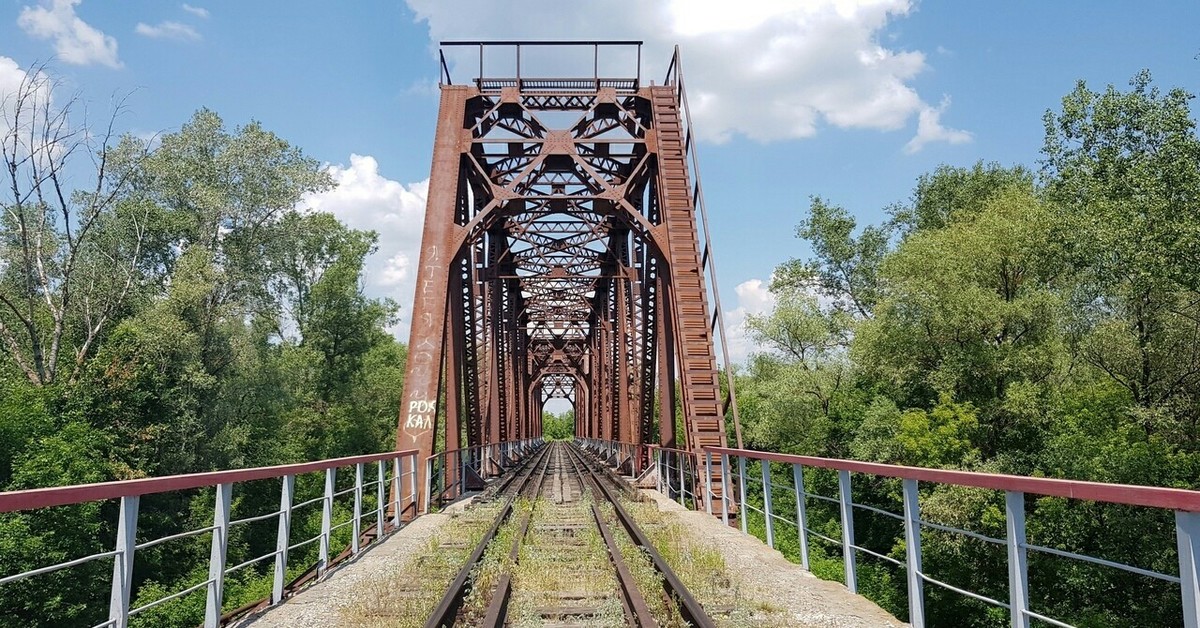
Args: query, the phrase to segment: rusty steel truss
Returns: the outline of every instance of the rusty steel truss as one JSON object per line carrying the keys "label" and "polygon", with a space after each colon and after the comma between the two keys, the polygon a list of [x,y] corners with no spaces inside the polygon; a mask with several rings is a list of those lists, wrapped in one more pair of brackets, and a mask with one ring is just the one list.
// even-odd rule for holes
{"label": "rusty steel truss", "polygon": [[[478,48],[479,72],[468,84],[453,84],[443,55],[441,93],[397,442],[400,448],[417,448],[423,454],[541,435],[543,405],[551,398],[565,398],[574,405],[576,436],[687,448],[726,445],[726,413],[736,418],[731,376],[721,389],[713,336],[724,346],[719,296],[708,289],[715,278],[707,235],[692,138],[677,51],[663,86],[641,83],[641,42],[443,42],[443,49]],[[522,50],[590,48],[593,60],[590,75],[556,78],[521,76]],[[600,53],[636,56],[637,72],[625,77],[600,76]],[[496,49],[516,50],[516,68],[492,77],[484,74],[485,60]],[[676,406],[680,409],[685,443],[676,443]]]}

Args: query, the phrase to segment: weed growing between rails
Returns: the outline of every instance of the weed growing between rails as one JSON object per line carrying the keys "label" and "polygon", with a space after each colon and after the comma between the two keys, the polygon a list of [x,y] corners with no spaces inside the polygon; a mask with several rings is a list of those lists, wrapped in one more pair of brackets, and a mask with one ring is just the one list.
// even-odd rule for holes
{"label": "weed growing between rails", "polygon": [[370,628],[420,628],[439,602],[446,589],[472,550],[488,530],[501,508],[501,504],[478,504],[456,515],[418,551],[414,552],[414,558],[399,566],[382,571],[374,576],[372,582],[364,586],[362,595],[342,609],[340,618],[342,625],[359,626]]}
{"label": "weed growing between rails", "polygon": [[[536,505],[529,536],[521,547],[519,561],[514,568],[514,591],[508,614],[509,625],[520,628],[541,626],[548,621],[569,621],[573,625],[617,628],[627,625],[617,593],[618,585],[606,548],[592,516],[590,494],[581,499],[560,504],[543,499]],[[547,609],[561,609],[553,620],[546,618]]]}
{"label": "weed growing between rails", "polygon": [[[723,557],[715,546],[690,534],[672,513],[660,511],[654,502],[635,502],[623,500],[622,504],[650,539],[654,546],[691,593],[702,605],[718,625],[732,628],[768,626],[781,628],[796,625],[786,610],[762,600],[751,599],[743,595],[743,585],[730,575]],[[624,533],[619,538],[623,553],[633,569],[647,601],[662,600],[662,580],[653,569],[648,557],[631,543]],[[663,626],[684,626],[674,605],[661,603],[655,606],[656,617]],[[665,610],[660,615],[659,606]]]}

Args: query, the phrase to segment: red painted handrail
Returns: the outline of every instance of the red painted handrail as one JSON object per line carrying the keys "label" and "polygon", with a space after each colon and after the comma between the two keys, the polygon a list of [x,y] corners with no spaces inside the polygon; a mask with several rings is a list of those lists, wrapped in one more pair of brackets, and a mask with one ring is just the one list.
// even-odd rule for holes
{"label": "red painted handrail", "polygon": [[827,458],[792,455],[732,448],[708,447],[703,449],[716,455],[727,455],[831,469],[888,477],[1067,498],[1195,512],[1200,512],[1200,492],[1192,490],[1095,482],[951,470],[945,470]]}
{"label": "red painted handrail", "polygon": [[125,496],[144,495],[278,477],[325,470],[333,468],[393,459],[417,454],[417,450],[405,450],[275,466],[250,468],[78,485],[32,489],[0,493],[0,513],[120,498]]}

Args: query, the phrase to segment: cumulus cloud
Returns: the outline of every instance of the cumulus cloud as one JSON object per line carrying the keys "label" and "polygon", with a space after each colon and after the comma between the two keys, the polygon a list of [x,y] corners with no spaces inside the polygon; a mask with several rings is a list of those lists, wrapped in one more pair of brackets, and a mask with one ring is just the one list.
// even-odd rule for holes
{"label": "cumulus cloud", "polygon": [[209,11],[205,8],[193,6],[185,3],[180,6],[184,11],[206,20],[210,15]]}
{"label": "cumulus cloud", "polygon": [[23,31],[36,39],[52,39],[57,57],[66,63],[80,65],[99,64],[118,69],[122,65],[118,57],[118,45],[116,39],[91,26],[77,16],[75,8],[82,0],[48,0],[37,6],[24,6],[18,16],[18,24]]}
{"label": "cumulus cloud", "polygon": [[940,121],[940,116],[950,104],[950,97],[945,95],[938,107],[923,106],[919,116],[917,134],[905,145],[905,152],[911,154],[919,151],[927,144],[933,142],[945,142],[951,144],[961,144],[971,141],[973,135],[966,131],[944,127]]}
{"label": "cumulus cloud", "polygon": [[151,25],[140,22],[135,26],[135,32],[140,35],[155,39],[167,39],[179,41],[199,41],[202,37],[195,29],[188,25],[172,21],[164,21],[156,25]]}
{"label": "cumulus cloud", "polygon": [[759,348],[751,337],[746,325],[747,318],[752,315],[760,316],[770,312],[774,309],[776,298],[768,289],[769,282],[759,279],[751,279],[736,285],[737,304],[735,308],[724,312],[724,321],[731,362],[740,363],[745,361],[751,353]]}
{"label": "cumulus cloud", "polygon": [[[910,84],[928,66],[925,53],[886,46],[880,41],[888,24],[914,10],[911,0],[743,0],[731,11],[728,3],[715,0],[670,0],[666,2],[619,0],[603,3],[569,3],[556,10],[524,0],[540,17],[534,24],[520,18],[528,12],[488,0],[407,0],[419,20],[427,22],[431,39],[543,38],[547,31],[562,39],[643,39],[646,43],[643,55],[643,78],[661,80],[674,43],[681,44],[691,104],[700,136],[708,140],[723,141],[739,135],[763,142],[811,137],[823,126],[890,131],[902,128],[931,108]],[[452,55],[464,71],[475,71],[477,62],[465,49],[462,56]],[[932,141],[956,141],[961,135],[927,135],[921,146]]]}
{"label": "cumulus cloud", "polygon": [[333,189],[306,197],[303,204],[314,210],[332,213],[352,228],[379,232],[378,251],[367,259],[365,274],[365,290],[369,296],[394,298],[401,306],[400,321],[391,331],[402,339],[406,339],[409,331],[415,282],[415,265],[419,255],[428,185],[428,180],[407,185],[380,175],[378,162],[374,157],[351,154],[349,165],[331,165],[326,168],[338,186]]}

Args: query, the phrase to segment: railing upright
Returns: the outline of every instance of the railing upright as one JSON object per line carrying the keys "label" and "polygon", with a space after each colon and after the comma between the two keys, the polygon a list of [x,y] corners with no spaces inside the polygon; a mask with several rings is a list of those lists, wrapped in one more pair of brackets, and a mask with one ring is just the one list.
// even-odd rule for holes
{"label": "railing upright", "polygon": [[330,547],[332,528],[332,515],[336,473],[335,468],[328,468],[325,475],[325,490],[322,502],[322,511],[321,528],[319,544],[319,556],[317,568],[318,579],[323,576],[329,565]]}
{"label": "railing upright", "polygon": [[722,464],[722,520],[724,525],[729,526],[730,490],[730,481],[729,456],[725,454],[721,454]]}
{"label": "railing upright", "polygon": [[853,593],[857,593],[857,584],[853,508],[850,471],[838,470],[839,484],[839,495],[842,530],[842,541],[846,586]]}
{"label": "railing upright", "polygon": [[745,456],[738,456],[739,478],[739,486],[740,504],[739,502],[741,525],[741,529],[743,533],[748,533],[748,519],[746,505],[746,460]]}
{"label": "railing upright", "polygon": [[1181,511],[1176,511],[1175,515],[1178,553],[1185,628],[1200,628],[1200,576],[1200,513]]}
{"label": "railing upright", "polygon": [[713,497],[711,478],[712,456],[711,452],[705,451],[705,471],[704,475],[705,481],[705,499],[707,514],[712,515],[713,513],[712,499]]}
{"label": "railing upright", "polygon": [[806,503],[807,495],[804,488],[803,469],[799,463],[792,463],[793,477],[796,504],[798,533],[802,567],[806,570],[810,570],[809,550],[808,527]]}
{"label": "railing upright", "polygon": [[288,550],[290,543],[290,529],[295,480],[295,475],[283,475],[282,481],[274,573],[274,578],[271,599],[271,605],[277,604],[282,600],[286,579],[286,572],[288,561]]}
{"label": "railing upright", "polygon": [[[403,492],[403,477],[402,473],[403,467],[402,459],[398,457],[392,460],[393,472],[393,489],[395,497],[395,506],[393,512],[393,526],[399,528],[405,507]],[[414,471],[416,467],[415,456],[413,467]],[[417,514],[414,509],[414,516]]]}
{"label": "railing upright", "polygon": [[1010,597],[1011,627],[1016,628],[1030,628],[1029,608],[1028,575],[1025,520],[1025,493],[1014,491],[1006,491],[1006,509],[1008,574]]}
{"label": "railing upright", "polygon": [[385,496],[387,488],[385,460],[378,460],[377,465],[376,502],[376,531],[375,538],[378,539],[382,537],[385,526],[385,515],[386,501]]}
{"label": "railing upright", "polygon": [[355,477],[352,532],[353,534],[351,545],[352,554],[357,555],[360,549],[361,524],[364,480],[364,463],[357,463],[355,467]]}
{"label": "railing upright", "polygon": [[921,560],[921,537],[918,480],[903,479],[903,497],[907,584],[909,603],[909,623],[914,628],[925,628],[924,608],[924,596]]}
{"label": "railing upright", "polygon": [[760,464],[762,480],[765,526],[768,545],[773,549],[775,548],[774,534],[774,530],[772,518],[772,503],[770,461],[762,460]]}
{"label": "railing upright", "polygon": [[134,557],[140,496],[123,496],[120,501],[118,525],[110,602],[109,622],[116,628],[127,628],[129,616],[131,587],[133,577]]}
{"label": "railing upright", "polygon": [[227,553],[228,532],[230,523],[230,514],[233,483],[222,483],[217,486],[214,513],[207,594],[204,627],[209,628],[218,628],[222,612],[224,575]]}

